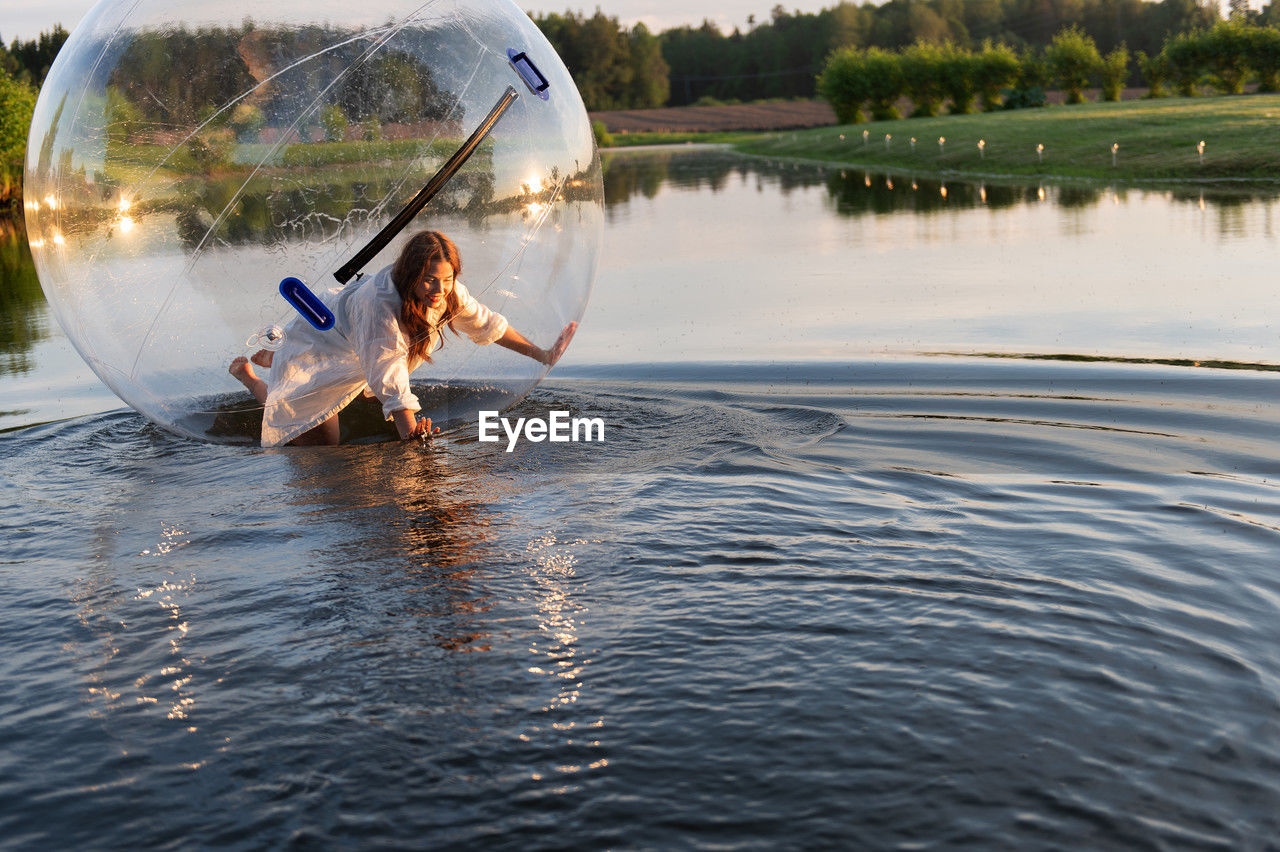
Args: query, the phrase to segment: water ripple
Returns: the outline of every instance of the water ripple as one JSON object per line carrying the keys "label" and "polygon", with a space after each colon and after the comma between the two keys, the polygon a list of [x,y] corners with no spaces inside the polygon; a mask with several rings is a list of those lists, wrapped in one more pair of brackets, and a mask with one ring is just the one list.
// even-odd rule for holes
{"label": "water ripple", "polygon": [[0,701],[0,802],[0,832],[19,845],[295,845],[422,844],[454,848],[607,847],[1247,848],[1280,831],[1280,576],[1275,572],[1278,450],[1269,382],[1213,384],[1168,370],[1146,385],[1118,367],[1019,368],[894,383],[886,369],[792,372],[786,382],[745,368],[704,385],[687,378],[562,381],[533,395],[519,414],[567,408],[607,420],[603,445],[522,444],[515,453],[471,440],[302,452],[194,445],[154,431],[126,412],[7,434],[0,617],[6,626]]}

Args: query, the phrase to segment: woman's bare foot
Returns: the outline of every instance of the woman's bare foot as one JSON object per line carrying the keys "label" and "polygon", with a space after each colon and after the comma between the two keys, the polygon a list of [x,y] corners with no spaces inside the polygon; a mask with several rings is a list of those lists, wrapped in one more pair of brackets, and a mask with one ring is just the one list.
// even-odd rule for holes
{"label": "woman's bare foot", "polygon": [[259,403],[265,403],[267,394],[267,385],[254,371],[249,359],[243,356],[237,356],[231,363],[229,367],[229,373],[244,385],[253,395]]}
{"label": "woman's bare foot", "polygon": [[243,383],[247,385],[252,381],[258,378],[248,358],[241,356],[234,358],[229,367],[229,373]]}
{"label": "woman's bare foot", "polygon": [[271,350],[263,349],[254,353],[250,358],[253,363],[264,368],[271,368],[273,361],[273,353]]}

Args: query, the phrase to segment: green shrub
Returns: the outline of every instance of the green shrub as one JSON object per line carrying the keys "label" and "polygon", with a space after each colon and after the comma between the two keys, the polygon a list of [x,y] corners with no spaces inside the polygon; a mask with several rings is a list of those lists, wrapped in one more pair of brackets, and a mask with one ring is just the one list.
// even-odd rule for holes
{"label": "green shrub", "polygon": [[865,120],[863,109],[868,97],[863,70],[863,52],[853,46],[834,51],[829,57],[816,82],[817,91],[832,107],[840,124],[859,123]]}
{"label": "green shrub", "polygon": [[1195,95],[1199,83],[1205,73],[1204,44],[1197,33],[1184,33],[1167,38],[1161,55],[1162,55],[1179,94],[1186,97]]}
{"label": "green shrub", "polygon": [[1102,99],[1106,101],[1119,101],[1124,87],[1128,77],[1129,53],[1126,46],[1122,43],[1107,55],[1100,64]]}
{"label": "green shrub", "polygon": [[1139,50],[1135,55],[1136,62],[1143,79],[1149,89],[1147,98],[1159,98],[1165,96],[1164,85],[1170,78],[1170,69],[1168,65],[1167,57],[1162,53],[1151,57]]}
{"label": "green shrub", "polygon": [[126,144],[130,134],[139,129],[144,120],[144,112],[115,86],[108,86],[106,90],[106,134],[109,146],[118,146]]}
{"label": "green shrub", "polygon": [[36,98],[34,90],[29,86],[12,78],[7,72],[0,70],[0,161],[20,161],[24,158],[27,138]]}
{"label": "green shrub", "polygon": [[943,58],[943,87],[951,101],[950,114],[967,114],[973,112],[977,93],[975,86],[976,59],[972,53],[948,41],[942,48]]}
{"label": "green shrub", "polygon": [[1273,92],[1280,91],[1280,30],[1269,27],[1253,27],[1249,29],[1247,45],[1247,64],[1257,74],[1259,92]]}
{"label": "green shrub", "polygon": [[342,107],[335,103],[328,106],[321,112],[321,122],[325,130],[326,139],[331,142],[341,142],[345,140],[347,130],[349,126],[349,119]]}
{"label": "green shrub", "polygon": [[591,123],[593,133],[597,146],[601,148],[609,148],[614,146],[614,139],[612,134],[608,131],[607,126],[603,120],[596,120]]}
{"label": "green shrub", "polygon": [[888,51],[873,47],[865,52],[862,65],[868,103],[874,120],[892,120],[900,117],[896,104],[905,91],[899,56]]}
{"label": "green shrub", "polygon": [[942,80],[943,54],[936,44],[917,42],[900,53],[900,63],[904,92],[914,105],[911,117],[930,117],[938,115],[945,96]]}
{"label": "green shrub", "polygon": [[1013,49],[1005,45],[985,42],[982,51],[976,55],[973,68],[975,85],[984,111],[992,111],[999,108],[1002,102],[1002,92],[1013,84],[1018,78],[1020,67],[1019,58]]}
{"label": "green shrub", "polygon": [[259,133],[265,125],[266,121],[261,109],[255,105],[241,102],[233,108],[229,124],[240,141],[248,143],[257,142]]}
{"label": "green shrub", "polygon": [[191,166],[195,172],[209,174],[230,163],[230,157],[235,145],[234,133],[228,128],[217,128],[203,130],[186,142],[185,149]]}
{"label": "green shrub", "polygon": [[1016,89],[1047,89],[1053,81],[1052,72],[1048,63],[1043,56],[1030,47],[1021,56],[1015,85]]}
{"label": "green shrub", "polygon": [[1046,91],[1041,86],[1033,86],[1028,88],[1008,89],[1003,93],[1002,106],[1006,110],[1027,108],[1042,107],[1047,104]]}
{"label": "green shrub", "polygon": [[1237,21],[1220,21],[1207,31],[1199,34],[1202,45],[1202,55],[1205,69],[1209,72],[1214,87],[1224,94],[1239,94],[1243,92],[1244,81],[1248,71],[1247,61],[1251,39],[1249,33],[1254,28]]}
{"label": "green shrub", "polygon": [[1100,68],[1102,61],[1093,39],[1076,25],[1062,29],[1055,37],[1045,51],[1047,61],[1065,96],[1066,103],[1071,104],[1084,102],[1083,89],[1087,87],[1094,73]]}

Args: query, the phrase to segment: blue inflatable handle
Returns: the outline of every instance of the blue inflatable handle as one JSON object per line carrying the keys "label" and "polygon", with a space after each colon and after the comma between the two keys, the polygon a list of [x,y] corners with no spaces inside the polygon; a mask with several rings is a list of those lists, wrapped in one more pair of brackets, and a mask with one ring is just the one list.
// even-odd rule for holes
{"label": "blue inflatable handle", "polygon": [[510,48],[507,52],[510,63],[531,91],[544,101],[549,99],[548,91],[549,87],[549,82],[525,52]]}
{"label": "blue inflatable handle", "polygon": [[287,277],[280,282],[279,290],[283,298],[287,301],[317,330],[326,331],[332,328],[337,320],[330,309],[296,277]]}

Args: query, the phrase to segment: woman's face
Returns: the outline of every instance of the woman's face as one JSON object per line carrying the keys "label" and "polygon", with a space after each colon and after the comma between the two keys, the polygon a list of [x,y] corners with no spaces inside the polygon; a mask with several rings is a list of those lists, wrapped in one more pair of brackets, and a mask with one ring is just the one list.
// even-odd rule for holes
{"label": "woman's face", "polygon": [[435,260],[428,265],[425,278],[417,283],[413,290],[413,294],[416,299],[431,308],[443,307],[446,299],[453,289],[455,278],[454,270],[451,264],[442,260]]}

